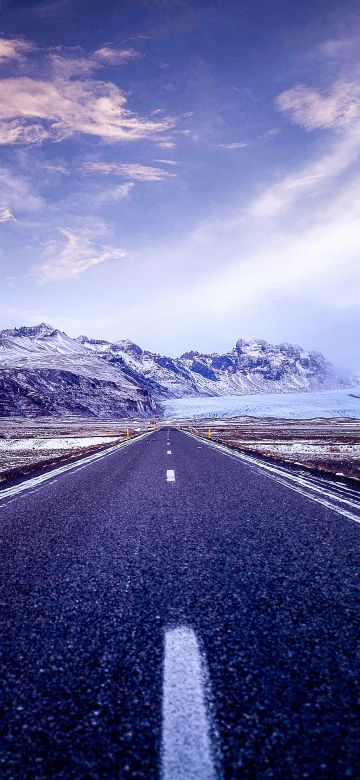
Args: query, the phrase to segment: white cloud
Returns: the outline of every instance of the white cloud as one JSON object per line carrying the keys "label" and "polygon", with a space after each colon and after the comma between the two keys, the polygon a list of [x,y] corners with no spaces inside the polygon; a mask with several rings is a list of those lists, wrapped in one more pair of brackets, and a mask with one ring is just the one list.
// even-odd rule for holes
{"label": "white cloud", "polygon": [[154,162],[175,166],[181,165],[182,164],[178,161],[171,160],[167,159],[154,159]]}
{"label": "white cloud", "polygon": [[90,268],[108,261],[122,259],[126,254],[125,250],[106,245],[97,242],[97,231],[89,228],[75,230],[68,228],[58,228],[62,239],[49,242],[45,251],[43,261],[33,269],[34,274],[40,282],[56,281],[78,277]]}
{"label": "white cloud", "polygon": [[176,146],[175,142],[168,139],[161,139],[161,138],[157,141],[157,145],[161,148],[166,150],[167,149],[174,149]]}
{"label": "white cloud", "polygon": [[[0,79],[0,145],[11,144],[39,144],[46,140],[58,141],[77,133],[91,135],[110,142],[139,140],[145,138],[163,138],[162,134],[170,130],[175,124],[174,119],[163,116],[159,118],[144,118],[129,110],[124,92],[112,82],[90,78],[95,71],[108,65],[121,65],[141,57],[140,52],[129,47],[121,49],[104,45],[88,56],[68,56],[53,50],[48,56],[52,67],[51,78],[35,79],[27,76]],[[23,58],[24,54],[34,49],[33,44],[25,40],[0,38],[0,63]]]}
{"label": "white cloud", "polygon": [[125,141],[132,141],[148,137],[152,138],[173,126],[174,122],[171,118],[165,118],[160,121],[148,120],[137,116],[126,107],[127,99],[121,90],[113,83],[90,80],[86,81],[57,79],[50,81],[21,77],[0,80],[0,144],[19,143],[39,143],[46,139],[56,141],[76,133],[88,134],[110,142]]}
{"label": "white cloud", "polygon": [[176,131],[177,133],[186,137],[191,137],[195,139],[199,138],[198,137],[196,133],[189,129],[183,129],[185,130],[180,130]]}
{"label": "white cloud", "polygon": [[8,39],[0,37],[0,64],[12,60],[21,60],[25,54],[34,49],[34,45],[22,39],[12,38]]}
{"label": "white cloud", "polygon": [[94,52],[94,59],[101,62],[102,61],[104,65],[108,64],[110,65],[123,64],[140,58],[141,56],[140,52],[131,48],[119,49],[113,48],[109,46],[104,46]]}
{"label": "white cloud", "polygon": [[38,144],[49,138],[49,133],[43,126],[31,122],[25,123],[20,120],[2,122],[0,119],[0,145],[7,145],[20,143],[25,144]]}
{"label": "white cloud", "polygon": [[10,209],[7,207],[1,208],[0,206],[0,223],[2,223],[12,221],[16,221],[16,220]]}
{"label": "white cloud", "polygon": [[247,147],[247,143],[243,142],[234,142],[236,143],[231,143],[227,144],[223,143],[218,144],[218,147],[231,150],[244,148]]}
{"label": "white cloud", "polygon": [[72,57],[66,56],[56,53],[50,53],[49,58],[50,64],[55,74],[55,78],[62,79],[68,79],[73,77],[88,76],[92,74],[99,66],[99,64],[89,57]]}
{"label": "white cloud", "polygon": [[88,173],[100,173],[116,175],[131,179],[142,181],[157,181],[177,175],[160,168],[134,163],[111,163],[96,162],[92,163],[84,163],[81,168]]}
{"label": "white cloud", "polygon": [[360,113],[360,85],[355,82],[337,81],[328,92],[324,95],[313,89],[300,84],[280,94],[275,100],[275,104],[279,111],[287,113],[293,123],[310,130],[319,129],[348,124],[357,119]]}

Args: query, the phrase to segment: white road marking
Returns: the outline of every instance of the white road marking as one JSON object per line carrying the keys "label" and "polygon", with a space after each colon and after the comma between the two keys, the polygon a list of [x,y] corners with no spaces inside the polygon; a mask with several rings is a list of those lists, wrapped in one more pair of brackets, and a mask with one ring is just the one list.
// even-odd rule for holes
{"label": "white road marking", "polygon": [[211,741],[211,726],[207,710],[205,693],[206,685],[206,676],[205,667],[195,633],[190,627],[183,626],[167,630],[165,634],[165,650],[163,692],[162,753],[162,780],[213,780],[217,777]]}
{"label": "white road marking", "polygon": [[171,450],[167,450],[167,454],[170,455],[172,454]]}
{"label": "white road marking", "polygon": [[175,482],[175,471],[171,469],[168,469],[166,473],[167,482]]}
{"label": "white road marking", "polygon": [[[59,475],[74,470],[80,470],[94,462],[103,458],[148,436],[153,432],[147,432],[133,439],[119,443],[106,449],[65,465],[59,467],[48,472],[26,480],[11,487],[0,490],[0,502],[4,500],[32,490],[37,486],[45,482],[52,480]],[[0,504],[0,508],[7,505],[8,501]]]}
{"label": "white road marking", "polygon": [[[360,515],[352,512],[334,503],[339,502],[355,509],[360,510],[359,502],[355,502],[339,496],[337,492],[333,489],[324,489],[321,485],[324,479],[308,475],[292,473],[288,470],[262,461],[253,456],[247,455],[241,452],[228,449],[225,445],[205,440],[204,443],[211,447],[218,449],[224,454],[234,459],[243,461],[257,470],[261,469],[272,479],[277,482],[321,505],[336,512],[342,516],[354,521],[360,524]],[[194,434],[184,431],[189,436],[197,440],[199,438]]]}

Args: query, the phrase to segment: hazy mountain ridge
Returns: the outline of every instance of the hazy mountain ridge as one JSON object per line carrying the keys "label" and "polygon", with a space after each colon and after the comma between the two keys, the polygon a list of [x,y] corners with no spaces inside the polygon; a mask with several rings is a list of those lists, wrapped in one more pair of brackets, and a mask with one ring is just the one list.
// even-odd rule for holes
{"label": "hazy mountain ridge", "polygon": [[306,352],[300,346],[289,344],[272,345],[261,339],[239,340],[230,352],[223,354],[206,354],[190,351],[177,358],[166,357],[143,349],[129,340],[113,342],[81,336],[74,340],[58,329],[44,323],[38,326],[9,329],[0,332],[0,415],[58,415],[75,414],[84,416],[115,417],[146,415],[154,411],[162,399],[186,396],[203,396],[240,395],[246,393],[307,391],[352,386],[355,378],[338,376],[320,352]]}

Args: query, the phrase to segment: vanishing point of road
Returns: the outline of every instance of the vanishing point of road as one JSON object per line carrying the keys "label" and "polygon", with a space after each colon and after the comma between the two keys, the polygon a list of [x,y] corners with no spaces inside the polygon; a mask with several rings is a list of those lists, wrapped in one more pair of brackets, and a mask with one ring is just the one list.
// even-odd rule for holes
{"label": "vanishing point of road", "polygon": [[357,576],[360,524],[202,441],[165,426],[126,445],[19,486],[0,493],[1,577],[1,696],[0,777],[4,780],[32,779],[91,780],[137,778],[172,780],[212,780],[218,777],[264,780],[328,780],[360,777],[357,645],[360,639]]}

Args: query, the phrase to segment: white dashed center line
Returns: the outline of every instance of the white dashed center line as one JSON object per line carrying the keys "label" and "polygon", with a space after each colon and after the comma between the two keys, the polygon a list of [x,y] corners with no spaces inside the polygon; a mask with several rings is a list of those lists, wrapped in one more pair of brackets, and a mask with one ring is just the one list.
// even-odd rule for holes
{"label": "white dashed center line", "polygon": [[171,450],[167,450],[167,454],[170,455],[172,454]]}
{"label": "white dashed center line", "polygon": [[167,482],[175,482],[175,471],[170,469],[169,468],[166,473]]}
{"label": "white dashed center line", "polygon": [[162,761],[162,780],[215,780],[217,774],[215,770],[210,734],[211,730],[208,717],[205,692],[205,670],[195,632],[187,626],[167,630],[165,634],[165,650],[163,692]]}

